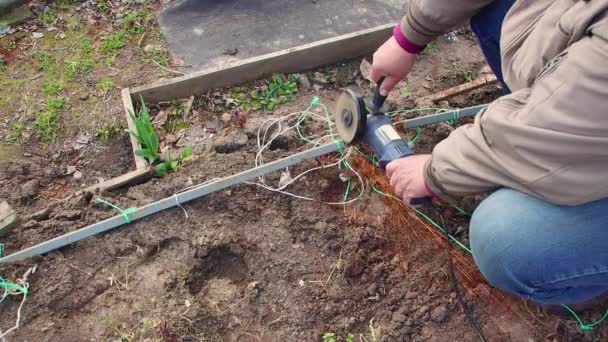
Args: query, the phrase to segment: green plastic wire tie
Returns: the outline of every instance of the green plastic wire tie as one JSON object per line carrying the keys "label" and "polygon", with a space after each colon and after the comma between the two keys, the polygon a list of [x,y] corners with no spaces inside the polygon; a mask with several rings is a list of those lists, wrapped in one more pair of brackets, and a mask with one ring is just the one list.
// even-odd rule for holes
{"label": "green plastic wire tie", "polygon": [[350,194],[351,184],[351,178],[348,178],[347,188],[344,194],[343,198],[343,202],[346,202],[348,198],[349,192]]}
{"label": "green plastic wire tie", "polygon": [[451,125],[455,125],[454,124],[459,117],[458,112],[460,111],[457,109],[452,112],[453,116],[453,118],[452,120],[448,120],[447,123]]}
{"label": "green plastic wire tie", "polygon": [[321,102],[318,96],[314,96],[311,101],[311,106],[313,106],[320,105],[321,103]]}
{"label": "green plastic wire tie", "polygon": [[106,205],[114,209],[120,213],[124,218],[126,223],[129,224],[131,223],[131,219],[129,215],[137,210],[137,208],[132,207],[125,209],[123,209],[99,197],[95,199],[98,202]]}
{"label": "green plastic wire tie", "polygon": [[564,304],[560,305],[563,307],[572,314],[577,321],[581,329],[585,331],[589,331],[594,329],[595,327],[608,318],[608,309],[606,312],[601,318],[593,323],[589,324],[584,324],[581,319],[576,312]]}

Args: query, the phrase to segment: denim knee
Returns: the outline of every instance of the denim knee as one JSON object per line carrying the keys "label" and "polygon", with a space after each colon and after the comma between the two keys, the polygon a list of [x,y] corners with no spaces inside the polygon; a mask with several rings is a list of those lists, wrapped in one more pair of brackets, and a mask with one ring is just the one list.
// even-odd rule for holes
{"label": "denim knee", "polygon": [[608,221],[608,199],[601,200],[577,206],[558,206],[511,189],[501,189],[490,195],[475,211],[471,220],[470,231],[470,240],[473,256],[481,272],[492,286],[532,300],[539,303],[579,303],[592,298],[608,290],[608,231],[605,226]]}
{"label": "denim knee", "polygon": [[535,291],[530,282],[532,275],[528,274],[526,264],[533,261],[533,248],[527,248],[533,244],[521,244],[521,234],[517,234],[517,231],[526,231],[526,211],[532,210],[522,202],[522,196],[527,196],[510,189],[501,189],[492,194],[479,205],[472,217],[470,227],[470,243],[474,259],[481,272],[492,286],[523,296],[528,296]]}

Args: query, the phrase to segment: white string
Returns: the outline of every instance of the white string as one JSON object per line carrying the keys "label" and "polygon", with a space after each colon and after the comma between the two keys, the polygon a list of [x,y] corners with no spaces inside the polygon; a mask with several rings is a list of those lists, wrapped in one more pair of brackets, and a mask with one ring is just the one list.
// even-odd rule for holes
{"label": "white string", "polygon": [[213,178],[202,183],[187,187],[180,190],[174,193],[174,197],[176,202],[176,205],[183,210],[187,220],[189,219],[189,215],[187,211],[180,203],[178,198],[178,194],[179,194],[192,189],[198,188],[221,179],[222,178]]}
{"label": "white string", "polygon": [[186,210],[179,202],[178,198],[178,194],[176,193],[175,192],[174,196],[177,206],[182,209],[186,217],[186,220],[190,219],[189,218],[188,212]]}
{"label": "white string", "polygon": [[[10,333],[14,331],[19,328],[21,319],[21,315],[22,309],[27,298],[27,292],[22,292],[14,288],[10,288],[6,290],[8,295],[18,295],[23,294],[23,297],[17,311],[17,316],[15,325],[3,333],[0,328],[0,338],[4,342],[6,342],[6,336]],[[29,284],[27,281],[28,277],[36,271],[37,265],[28,269],[24,274],[21,279],[19,279],[15,282],[22,287],[27,291],[29,288]]]}

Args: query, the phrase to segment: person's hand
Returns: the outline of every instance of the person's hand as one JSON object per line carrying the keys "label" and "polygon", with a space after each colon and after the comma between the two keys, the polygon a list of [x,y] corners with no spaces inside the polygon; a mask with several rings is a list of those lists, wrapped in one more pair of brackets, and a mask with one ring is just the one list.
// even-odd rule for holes
{"label": "person's hand", "polygon": [[382,77],[386,77],[381,86],[380,92],[383,96],[387,96],[390,91],[411,71],[416,59],[416,55],[405,51],[398,43],[394,37],[391,37],[374,53],[371,74],[372,79],[377,83]]}
{"label": "person's hand", "polygon": [[390,184],[393,188],[398,196],[403,199],[405,203],[410,203],[411,199],[416,198],[430,197],[432,195],[425,184],[424,173],[424,167],[427,161],[431,158],[431,154],[421,154],[403,158],[390,162],[386,168],[386,175],[390,180]]}

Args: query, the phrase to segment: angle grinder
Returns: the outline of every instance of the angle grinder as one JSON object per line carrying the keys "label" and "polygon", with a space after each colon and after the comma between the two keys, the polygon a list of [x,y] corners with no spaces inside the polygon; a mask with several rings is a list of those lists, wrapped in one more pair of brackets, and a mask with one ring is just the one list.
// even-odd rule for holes
{"label": "angle grinder", "polygon": [[[351,89],[345,89],[337,101],[336,109],[334,113],[337,131],[339,135],[346,144],[357,143],[362,143],[370,146],[378,160],[378,164],[383,170],[390,161],[414,155],[407,143],[399,134],[393,126],[391,119],[386,113],[388,109],[385,104],[386,96],[380,95],[380,89],[383,79],[380,79],[372,97],[365,98]],[[411,205],[418,206],[428,204],[431,198],[415,198],[410,201]]]}

